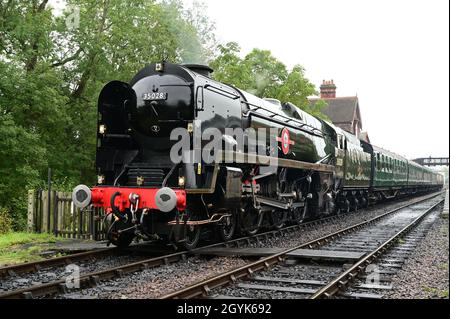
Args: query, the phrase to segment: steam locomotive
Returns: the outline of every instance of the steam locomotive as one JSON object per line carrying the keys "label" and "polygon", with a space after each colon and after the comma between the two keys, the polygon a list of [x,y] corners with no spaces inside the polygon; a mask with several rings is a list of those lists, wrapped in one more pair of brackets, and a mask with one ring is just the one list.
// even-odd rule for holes
{"label": "steam locomotive", "polygon": [[[92,205],[105,211],[104,221],[109,242],[117,246],[127,246],[135,239],[173,243],[192,250],[203,236],[218,236],[223,240],[230,240],[237,233],[254,234],[263,228],[280,228],[289,223],[298,223],[324,215],[349,212],[386,199],[438,190],[443,186],[443,176],[397,155],[360,140],[355,136],[307,113],[290,103],[284,103],[271,99],[262,99],[232,86],[217,82],[211,78],[212,71],[209,67],[198,65],[178,65],[164,62],[149,65],[143,69],[128,83],[113,81],[105,86],[99,95],[96,162],[99,183],[93,188],[82,185],[75,188],[72,197],[76,206],[83,208]],[[202,138],[208,131],[215,132],[217,152],[210,152],[209,141]],[[180,140],[173,137],[177,130],[187,143],[186,148],[176,148]]]}

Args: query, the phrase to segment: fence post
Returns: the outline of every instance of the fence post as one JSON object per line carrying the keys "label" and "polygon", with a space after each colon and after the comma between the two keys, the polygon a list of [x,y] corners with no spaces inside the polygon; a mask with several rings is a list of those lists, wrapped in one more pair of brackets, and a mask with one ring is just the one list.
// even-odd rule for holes
{"label": "fence post", "polygon": [[58,234],[58,193],[55,191],[53,191],[53,196],[54,200],[53,207],[53,232],[56,237]]}
{"label": "fence post", "polygon": [[41,229],[41,232],[47,232],[49,231],[48,224],[47,222],[49,218],[48,211],[48,205],[49,207],[48,199],[49,195],[47,191],[42,191],[42,202],[41,200],[42,210]]}
{"label": "fence post", "polygon": [[41,233],[43,228],[42,221],[43,216],[42,215],[42,190],[39,189],[37,192],[36,199],[36,208],[35,206],[36,213],[36,217],[35,221],[36,225],[36,231],[39,233]]}
{"label": "fence post", "polygon": [[96,213],[97,209],[93,207],[92,208],[92,229],[91,227],[92,235],[92,239],[94,240],[98,240],[97,237],[97,230]]}
{"label": "fence post", "polygon": [[48,168],[48,189],[47,208],[47,230],[50,234],[51,230],[51,201],[52,197],[51,184],[51,168]]}
{"label": "fence post", "polygon": [[37,216],[36,207],[35,190],[29,190],[28,193],[28,203],[27,222],[27,228],[28,232],[34,232],[35,230],[35,221]]}
{"label": "fence post", "polygon": [[83,212],[80,208],[78,211],[78,238],[82,238],[83,230]]}

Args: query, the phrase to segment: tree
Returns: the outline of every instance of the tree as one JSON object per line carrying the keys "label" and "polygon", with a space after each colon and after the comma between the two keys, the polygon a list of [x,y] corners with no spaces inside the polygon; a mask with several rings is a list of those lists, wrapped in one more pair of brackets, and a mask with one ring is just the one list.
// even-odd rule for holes
{"label": "tree", "polygon": [[45,149],[41,147],[38,135],[30,132],[15,123],[11,115],[4,115],[0,117],[0,177],[0,210],[3,208],[7,210],[12,218],[13,222],[13,226],[17,229],[24,228],[26,221],[26,214],[22,213],[26,210],[26,201],[27,189],[37,187],[40,183],[40,171],[46,166],[45,155]]}
{"label": "tree", "polygon": [[278,99],[284,101],[288,101],[312,115],[325,120],[329,119],[322,111],[327,105],[326,101],[320,100],[311,105],[308,99],[309,96],[316,95],[318,94],[313,84],[304,76],[305,69],[301,66],[297,64],[289,74],[286,80],[281,87],[278,95]]}
{"label": "tree", "polygon": [[266,50],[253,49],[244,59],[243,63],[252,75],[249,91],[256,96],[272,98],[277,98],[281,87],[287,78],[288,72],[285,65],[272,56],[270,51]]}
{"label": "tree", "polygon": [[202,34],[212,28],[211,23],[199,29],[201,24],[208,21],[199,8],[195,11],[186,10],[180,0],[165,0],[161,1],[145,0],[126,1],[116,0],[69,0],[61,16],[55,16],[47,0],[0,0],[0,134],[2,140],[0,144],[0,206],[7,207],[9,211],[21,216],[24,221],[27,188],[45,185],[47,166],[52,168],[54,182],[59,185],[63,183],[69,186],[81,183],[93,184],[95,180],[94,166],[96,141],[97,99],[102,86],[112,80],[129,81],[133,75],[149,62],[160,61],[183,62],[199,57],[209,59],[211,52],[204,45],[212,45],[215,36]]}
{"label": "tree", "polygon": [[213,76],[218,81],[231,84],[243,90],[262,98],[266,97],[278,99],[283,102],[290,102],[305,111],[317,117],[324,119],[329,119],[321,111],[326,105],[326,101],[320,101],[311,106],[308,100],[309,96],[318,94],[315,87],[305,76],[305,71],[302,66],[296,65],[289,73],[285,65],[272,56],[271,51],[254,49],[243,59],[239,57],[240,49],[239,45],[233,41],[224,45],[219,45],[218,49],[219,53],[211,65],[214,70]]}
{"label": "tree", "polygon": [[[186,8],[183,13],[187,24],[191,26],[192,33],[190,37],[186,37],[185,33],[181,36],[185,43],[191,41],[191,45],[199,42],[195,49],[199,51],[197,56],[193,56],[189,61],[187,57],[182,61],[185,63],[198,63],[209,64],[216,55],[218,44],[215,33],[215,24],[210,21],[209,17],[204,14],[207,10],[207,6],[203,3],[195,0],[190,7]],[[182,47],[186,47],[183,44]]]}
{"label": "tree", "polygon": [[224,45],[218,45],[218,55],[210,64],[214,71],[213,75],[216,80],[221,82],[230,84],[247,91],[252,85],[252,75],[250,69],[238,55],[241,49],[238,44],[234,42],[231,42]]}

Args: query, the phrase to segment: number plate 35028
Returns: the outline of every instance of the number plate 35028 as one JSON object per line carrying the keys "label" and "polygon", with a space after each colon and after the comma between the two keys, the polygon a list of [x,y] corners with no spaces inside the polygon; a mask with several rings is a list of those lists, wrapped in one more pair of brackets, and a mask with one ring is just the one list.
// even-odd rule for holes
{"label": "number plate 35028", "polygon": [[142,99],[145,101],[151,101],[166,100],[167,98],[167,93],[165,92],[154,92],[150,93],[145,93],[142,95]]}

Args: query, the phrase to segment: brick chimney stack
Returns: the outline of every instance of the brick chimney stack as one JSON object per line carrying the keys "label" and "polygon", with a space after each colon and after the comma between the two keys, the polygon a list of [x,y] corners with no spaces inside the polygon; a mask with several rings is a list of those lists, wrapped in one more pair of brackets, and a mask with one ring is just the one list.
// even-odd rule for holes
{"label": "brick chimney stack", "polygon": [[323,84],[320,87],[320,97],[323,99],[336,98],[336,87],[333,81],[334,80],[329,81],[323,80]]}

